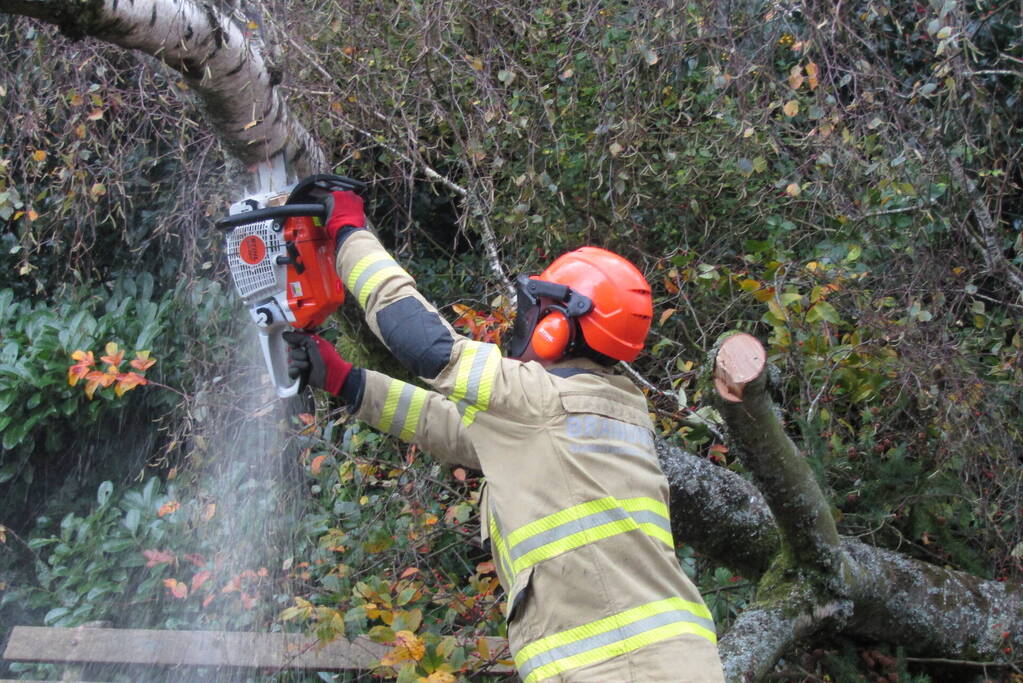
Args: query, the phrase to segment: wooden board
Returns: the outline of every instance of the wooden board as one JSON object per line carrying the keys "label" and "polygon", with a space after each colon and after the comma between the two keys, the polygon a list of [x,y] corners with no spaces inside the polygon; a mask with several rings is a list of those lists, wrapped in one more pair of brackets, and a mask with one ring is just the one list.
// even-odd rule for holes
{"label": "wooden board", "polygon": [[199,631],[143,630],[96,628],[51,628],[22,626],[13,628],[3,658],[16,661],[138,664],[170,666],[195,666],[326,670],[371,669],[390,648],[363,638],[351,642],[341,639],[320,647],[316,639],[300,634]]}
{"label": "wooden board", "polygon": [[[351,642],[342,638],[321,646],[315,638],[303,634],[203,631],[141,630],[101,628],[54,628],[17,626],[12,629],[3,657],[7,660],[58,663],[129,664],[160,666],[233,667],[280,670],[299,669],[322,671],[361,670],[373,668],[391,647],[360,637]],[[491,652],[507,656],[507,642],[500,638],[488,638]],[[511,667],[497,665],[489,669],[495,673],[511,671]]]}

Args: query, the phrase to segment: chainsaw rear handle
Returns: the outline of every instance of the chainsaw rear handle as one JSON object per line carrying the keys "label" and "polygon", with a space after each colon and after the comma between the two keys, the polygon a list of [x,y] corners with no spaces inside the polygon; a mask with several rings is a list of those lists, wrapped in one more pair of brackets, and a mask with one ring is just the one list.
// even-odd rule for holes
{"label": "chainsaw rear handle", "polygon": [[314,204],[285,204],[280,206],[255,209],[223,217],[216,220],[214,224],[216,228],[227,231],[232,230],[239,226],[271,219],[305,216],[319,218],[324,222],[327,218],[327,207],[323,204],[318,203]]}

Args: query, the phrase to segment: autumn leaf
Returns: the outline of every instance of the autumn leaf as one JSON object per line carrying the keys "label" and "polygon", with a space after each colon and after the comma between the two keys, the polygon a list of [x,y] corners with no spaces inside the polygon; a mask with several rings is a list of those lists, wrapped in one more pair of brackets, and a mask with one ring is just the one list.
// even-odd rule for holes
{"label": "autumn leaf", "polygon": [[205,506],[202,517],[204,521],[208,522],[212,519],[216,512],[217,507],[216,503],[210,503]]}
{"label": "autumn leaf", "polygon": [[672,308],[664,311],[661,315],[659,321],[659,325],[663,326],[666,321],[676,312],[676,309]]}
{"label": "autumn leaf", "polygon": [[173,596],[178,599],[183,599],[187,598],[188,592],[188,586],[182,582],[172,578],[163,579],[163,584],[168,588]]}
{"label": "autumn leaf", "polygon": [[144,377],[134,372],[129,372],[116,375],[115,395],[121,396],[128,391],[132,390],[138,386],[148,384],[148,380]]}
{"label": "autumn leaf", "polygon": [[42,162],[46,160],[47,155],[46,151],[42,150],[35,150],[32,155],[32,158],[37,162]]}
{"label": "autumn leaf", "polygon": [[456,683],[456,678],[451,673],[444,671],[435,671],[427,677],[421,677],[418,679],[418,683]]}
{"label": "autumn leaf", "polygon": [[467,474],[464,468],[459,467],[454,469],[452,473],[453,477],[460,482],[464,482],[466,478]]}
{"label": "autumn leaf", "polygon": [[156,359],[150,357],[150,350],[142,350],[140,351],[136,351],[136,357],[130,363],[131,367],[141,372],[146,371],[156,363]]}
{"label": "autumn leaf", "polygon": [[193,593],[205,583],[212,575],[211,571],[205,570],[197,573],[192,577],[190,588]]}
{"label": "autumn leaf", "polygon": [[85,352],[81,350],[77,350],[72,353],[71,358],[77,362],[68,369],[68,382],[70,386],[75,386],[79,381],[87,376],[95,362],[92,351]]}
{"label": "autumn leaf", "polygon": [[117,343],[113,342],[108,342],[105,347],[105,351],[106,355],[101,356],[100,360],[115,369],[118,368],[124,357],[124,350],[120,349]]}
{"label": "autumn leaf", "polygon": [[116,373],[105,372],[101,372],[93,370],[86,375],[86,381],[85,392],[90,401],[98,387],[108,388],[117,378]]}
{"label": "autumn leaf", "polygon": [[813,90],[817,88],[819,84],[819,69],[815,62],[811,61],[805,67],[807,78],[807,83],[810,89]]}
{"label": "autumn leaf", "polygon": [[480,575],[484,575],[496,572],[495,564],[491,561],[485,561],[480,563],[476,565],[476,570]]}
{"label": "autumn leaf", "polygon": [[799,195],[801,190],[799,185],[795,183],[791,183],[786,187],[785,192],[789,197],[795,197]]}
{"label": "autumn leaf", "polygon": [[143,550],[142,553],[147,560],[146,567],[151,568],[160,564],[169,563],[174,561],[174,556],[168,552],[155,549],[151,549],[147,550]]}
{"label": "autumn leaf", "polygon": [[87,117],[89,121],[96,121],[103,118],[104,112],[102,109],[94,109]]}
{"label": "autumn leaf", "polygon": [[803,70],[800,65],[795,65],[791,68],[788,80],[789,87],[794,90],[798,90],[804,82]]}
{"label": "autumn leaf", "polygon": [[404,579],[414,575],[419,572],[419,568],[415,567],[409,567],[404,570],[398,578]]}
{"label": "autumn leaf", "polygon": [[425,653],[425,642],[410,631],[404,630],[396,633],[396,642],[395,647],[382,658],[380,664],[383,666],[394,666],[400,663],[411,660],[416,661],[421,660]]}
{"label": "autumn leaf", "polygon": [[180,503],[177,501],[169,501],[161,506],[158,511],[158,517],[163,517],[167,515],[172,514],[177,511],[180,507]]}
{"label": "autumn leaf", "polygon": [[793,117],[798,114],[800,109],[798,101],[794,100],[789,100],[783,107],[784,114],[788,117]]}
{"label": "autumn leaf", "polygon": [[313,475],[317,475],[319,474],[323,464],[327,457],[326,455],[320,455],[313,458],[310,466],[310,470]]}

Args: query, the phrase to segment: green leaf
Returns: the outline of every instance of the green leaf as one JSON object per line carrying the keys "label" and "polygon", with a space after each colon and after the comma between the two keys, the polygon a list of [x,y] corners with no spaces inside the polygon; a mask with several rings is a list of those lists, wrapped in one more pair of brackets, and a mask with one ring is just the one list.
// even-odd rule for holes
{"label": "green leaf", "polygon": [[106,505],[109,500],[114,488],[112,482],[108,481],[104,481],[99,485],[97,493],[97,501],[101,507]]}
{"label": "green leaf", "polygon": [[841,324],[843,321],[835,308],[830,304],[824,301],[820,301],[813,305],[808,312],[805,320],[810,323],[814,323],[824,321],[835,324]]}

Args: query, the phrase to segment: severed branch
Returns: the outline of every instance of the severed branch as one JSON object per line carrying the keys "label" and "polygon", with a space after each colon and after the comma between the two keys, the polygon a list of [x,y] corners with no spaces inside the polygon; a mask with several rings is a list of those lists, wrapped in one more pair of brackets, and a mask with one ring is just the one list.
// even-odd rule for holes
{"label": "severed branch", "polygon": [[799,567],[829,574],[839,567],[839,537],[829,506],[809,466],[785,432],[766,390],[766,353],[758,340],[746,333],[734,333],[720,341],[715,361],[714,382],[720,397],[720,409],[732,438],[740,447],[740,457],[752,473],[778,524],[787,547]]}

